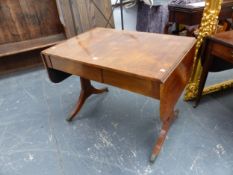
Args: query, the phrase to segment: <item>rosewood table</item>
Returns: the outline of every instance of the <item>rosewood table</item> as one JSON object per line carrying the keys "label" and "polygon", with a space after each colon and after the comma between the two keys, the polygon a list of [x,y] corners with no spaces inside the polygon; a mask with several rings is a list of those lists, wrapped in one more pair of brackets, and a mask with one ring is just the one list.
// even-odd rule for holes
{"label": "rosewood table", "polygon": [[107,89],[97,89],[92,86],[90,80],[92,80],[114,86],[160,100],[160,117],[162,124],[161,132],[153,149],[150,160],[154,161],[160,151],[171,123],[176,115],[174,109],[175,105],[179,98],[188,81],[191,71],[195,49],[195,39],[190,37],[184,37],[158,34],[135,32],[119,31],[111,29],[96,28],[48,49],[42,52],[42,57],[49,76],[51,81],[55,83],[60,82],[72,74],[80,76],[81,86],[81,93],[77,105],[71,115],[67,120],[71,121],[80,110],[86,99],[93,94],[98,94],[107,91]]}

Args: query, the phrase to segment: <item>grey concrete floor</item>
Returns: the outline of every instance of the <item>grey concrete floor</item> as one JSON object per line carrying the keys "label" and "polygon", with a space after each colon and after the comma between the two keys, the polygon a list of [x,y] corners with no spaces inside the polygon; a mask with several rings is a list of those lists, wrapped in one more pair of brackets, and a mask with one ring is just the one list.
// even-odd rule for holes
{"label": "grey concrete floor", "polygon": [[[161,124],[159,118],[159,102],[149,98],[110,86],[108,93],[90,97],[87,101],[76,120],[68,124],[65,119],[76,103],[80,90],[79,78],[73,76],[59,84],[54,84],[50,82],[44,69],[35,69],[14,73],[0,77],[0,175],[91,175],[100,174],[107,175],[111,174],[136,175],[222,175],[233,175],[233,94],[232,90],[204,97],[199,107],[194,109],[191,103],[184,102],[182,96],[177,105],[180,110],[179,117],[171,127],[161,153],[154,164],[150,164],[148,160],[153,145],[158,135]],[[211,74],[208,80],[208,85],[232,78],[233,71],[227,71],[217,74]],[[98,87],[106,86],[98,83],[93,84]],[[132,29],[135,24],[128,22]]]}
{"label": "grey concrete floor", "polygon": [[[180,110],[180,115],[172,126],[160,155],[154,164],[150,164],[148,160],[153,145],[158,135],[161,124],[159,118],[159,102],[149,98],[123,90],[109,86],[109,93],[98,95],[90,97],[81,111],[77,119],[68,124],[65,119],[76,103],[80,90],[79,78],[74,76],[57,85],[50,82],[44,69],[35,69],[0,77],[0,175],[44,175],[48,174],[65,175],[107,174],[144,175],[154,174],[159,175],[217,175],[221,174],[228,175],[233,174],[233,97],[232,90],[204,97],[199,107],[195,110],[190,103],[184,102],[181,97],[177,105]],[[219,76],[212,76],[211,80],[219,81],[233,73],[233,71],[223,73]],[[105,86],[98,83],[93,84],[98,87]]]}

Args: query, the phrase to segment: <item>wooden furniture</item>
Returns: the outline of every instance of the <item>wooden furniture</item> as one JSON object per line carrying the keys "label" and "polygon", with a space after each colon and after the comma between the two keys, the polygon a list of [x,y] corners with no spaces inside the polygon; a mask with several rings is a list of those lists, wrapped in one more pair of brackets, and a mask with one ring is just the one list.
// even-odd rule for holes
{"label": "wooden furniture", "polygon": [[189,78],[193,62],[195,39],[190,37],[180,37],[168,35],[134,32],[118,31],[110,29],[97,28],[86,33],[80,35],[58,45],[48,49],[42,52],[42,57],[50,78],[53,82],[57,83],[63,80],[72,74],[80,76],[82,90],[77,105],[71,115],[67,120],[71,121],[79,111],[84,103],[86,98],[92,94],[96,94],[107,91],[107,89],[97,90],[91,85],[90,80],[108,84],[160,100],[160,117],[163,124],[160,134],[151,156],[151,161],[154,161],[158,154],[164,141],[170,125],[176,114],[174,110],[175,105],[181,94]]}
{"label": "wooden furniture", "polygon": [[65,36],[62,24],[60,23],[55,1],[48,0],[38,1],[33,0],[25,1],[13,0],[11,1],[5,1],[1,2],[0,7],[0,21],[2,21],[0,24],[0,57],[14,54],[45,47],[56,44],[58,42],[65,39]]}
{"label": "wooden furniture", "polygon": [[[195,3],[184,5],[175,4],[171,4],[168,6],[169,10],[169,21],[165,28],[165,33],[168,33],[168,30],[171,25],[171,24],[176,23],[178,28],[179,23],[180,24],[181,24],[189,26],[199,25],[201,22],[202,17],[205,5],[203,1],[202,5],[199,1],[199,3]],[[233,11],[232,9],[233,5],[233,1],[231,0],[224,0],[222,4],[222,8],[220,13],[219,18],[220,21],[224,21],[229,18],[232,18],[233,16]],[[192,35],[193,31],[188,32],[189,37],[190,36]],[[197,4],[196,6],[194,5]]]}
{"label": "wooden furniture", "polygon": [[[110,16],[111,12],[111,8],[106,1],[99,4],[99,6],[105,6],[106,8],[95,6],[96,5],[94,0],[89,0],[79,4],[77,7],[78,0],[74,2],[73,9],[65,9],[68,4],[65,4],[65,2],[56,1],[52,0],[43,0],[39,1],[35,0],[22,1],[18,0],[12,0],[10,1],[4,1],[0,3],[0,21],[2,21],[0,24],[0,57],[14,54],[45,47],[56,44],[58,42],[66,39],[66,31],[69,38],[75,35],[83,32],[97,26],[106,26],[105,22],[102,18],[100,13],[107,13],[107,16]],[[68,10],[73,12],[73,17],[71,13],[68,17],[66,14]],[[77,31],[73,32],[70,31],[72,27],[75,27]],[[69,25],[70,20],[74,20],[73,24],[74,26]],[[91,8],[88,10],[83,10],[83,6]],[[113,26],[112,25],[112,19],[109,25]],[[59,9],[60,11],[56,10]]]}
{"label": "wooden furniture", "polygon": [[[71,0],[67,1],[59,0],[11,0],[7,1],[5,0],[0,2],[0,74],[20,69],[24,67],[29,67],[41,65],[40,53],[38,54],[38,50],[51,46],[60,42],[97,26],[102,27],[114,27],[114,21],[113,23],[111,4],[109,0]],[[110,22],[107,23],[108,19]],[[37,53],[36,55],[32,52]]]}
{"label": "wooden furniture", "polygon": [[66,39],[66,35],[63,26],[60,21],[59,16],[57,9],[56,2],[49,0],[43,0],[39,1],[33,0],[22,1],[20,0],[12,0],[10,1],[1,1],[0,6],[0,70],[0,74],[6,73],[24,68],[28,68],[36,66],[41,65],[40,53],[41,49],[51,46],[60,42]]}
{"label": "wooden furniture", "polygon": [[215,59],[221,59],[232,64],[232,66],[224,66],[226,67],[225,69],[233,68],[233,31],[229,31],[227,32],[219,33],[212,36],[206,38],[203,49],[202,57],[204,58],[203,65],[203,70],[201,76],[199,85],[198,90],[198,95],[197,95],[195,107],[199,104],[202,94],[205,84],[208,74],[209,70],[214,63]]}

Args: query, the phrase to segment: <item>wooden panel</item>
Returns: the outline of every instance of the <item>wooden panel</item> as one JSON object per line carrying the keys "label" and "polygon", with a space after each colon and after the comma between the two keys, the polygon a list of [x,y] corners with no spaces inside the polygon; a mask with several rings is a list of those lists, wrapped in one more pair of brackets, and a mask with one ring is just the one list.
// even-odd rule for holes
{"label": "wooden panel", "polygon": [[38,49],[39,48],[43,48],[56,44],[65,39],[65,38],[64,34],[56,34],[58,35],[53,35],[45,37],[43,37],[35,39],[18,42],[3,44],[4,45],[0,45],[0,58],[4,56],[10,55],[27,51],[32,50]]}
{"label": "wooden panel", "polygon": [[75,28],[77,33],[81,33],[85,31],[90,29],[93,26],[90,26],[89,22],[88,13],[86,5],[86,0],[73,0],[71,1],[72,3],[72,10],[74,15],[72,16],[74,16]]}
{"label": "wooden panel", "polygon": [[233,63],[233,31],[230,31],[226,32],[222,32],[214,35],[209,38],[212,44],[211,54],[212,54],[229,62]]}
{"label": "wooden panel", "polygon": [[109,0],[108,1],[106,0],[105,1],[101,0],[93,0],[96,6],[102,11],[105,16],[106,17],[105,19],[103,16],[96,7],[95,9],[96,21],[96,26],[101,27],[109,27],[113,26],[114,28],[114,22],[112,17],[110,21],[110,22],[111,23],[106,26],[106,19],[107,17],[108,20],[111,15],[112,11],[111,3],[110,5]]}
{"label": "wooden panel", "polygon": [[172,114],[174,112],[173,110],[181,94],[188,82],[190,77],[193,64],[195,49],[194,45],[193,47],[186,55],[182,60],[182,61],[176,69],[172,72],[161,86],[160,91],[160,114],[161,120],[165,122]]}
{"label": "wooden panel", "polygon": [[73,37],[73,36],[77,35],[77,31],[76,33],[74,22],[72,10],[71,7],[73,5],[69,3],[71,2],[67,0],[63,1],[65,0],[56,0],[58,10],[59,14],[60,20],[64,28],[65,32],[67,38]]}
{"label": "wooden panel", "polygon": [[212,47],[212,51],[211,55],[212,54],[229,62],[233,63],[233,48],[229,47],[226,46],[219,43],[214,43]]}
{"label": "wooden panel", "polygon": [[159,94],[160,84],[157,80],[157,82],[149,80],[143,79],[144,78],[135,77],[125,74],[115,72],[104,70],[103,71],[103,83],[109,84],[120,88],[124,89],[141,94],[147,96],[159,99]]}
{"label": "wooden panel", "polygon": [[[0,56],[2,60],[1,64],[9,65],[11,70],[14,66],[13,59],[7,61],[4,56],[23,52],[52,45],[64,39],[64,31],[67,38],[72,37],[97,26],[101,26],[105,27],[105,20],[91,1],[91,0],[15,0],[0,0]],[[95,1],[96,3],[106,16],[110,16],[111,12],[111,7],[110,0]],[[15,65],[18,70],[18,65],[27,67],[28,62],[32,63],[33,61],[37,65],[38,61],[33,58],[31,62],[25,59],[23,59],[19,56],[20,61],[18,59]],[[0,68],[5,72],[5,68]],[[113,19],[111,21],[113,24]]]}
{"label": "wooden panel", "polygon": [[230,31],[218,33],[212,36],[212,38],[210,35],[211,40],[213,40],[229,47],[232,47],[233,43],[233,32],[232,30]]}
{"label": "wooden panel", "polygon": [[93,80],[100,82],[102,82],[102,76],[101,69],[88,66],[87,65],[76,62],[71,61],[66,59],[62,59],[58,57],[49,57],[46,55],[45,54],[46,59],[46,63],[49,63],[46,65],[50,66],[55,69],[72,74],[84,77],[85,78]]}
{"label": "wooden panel", "polygon": [[42,61],[39,54],[41,50],[36,50],[32,51],[18,54],[16,55],[12,55],[4,57],[0,59],[0,74],[4,74],[21,70],[30,68],[35,67],[41,66],[42,68]]}
{"label": "wooden panel", "polygon": [[[82,33],[86,31],[95,27],[105,27],[107,23],[107,19],[110,17],[112,12],[110,0],[71,0],[72,6],[71,4],[74,18],[75,28],[77,33]],[[113,27],[114,25],[113,18],[111,18],[110,22]],[[100,12],[101,10],[102,14]],[[110,25],[107,26],[110,27]]]}
{"label": "wooden panel", "polygon": [[0,7],[0,44],[10,43],[11,42],[16,42],[33,39],[45,36],[57,34],[63,32],[63,28],[59,20],[56,4],[55,0],[39,0],[41,1],[35,0],[1,0]]}

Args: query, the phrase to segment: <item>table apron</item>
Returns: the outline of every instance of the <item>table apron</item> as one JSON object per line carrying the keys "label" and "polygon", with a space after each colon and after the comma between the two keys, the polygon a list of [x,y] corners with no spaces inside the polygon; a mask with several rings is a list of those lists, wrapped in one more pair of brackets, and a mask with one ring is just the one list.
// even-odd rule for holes
{"label": "table apron", "polygon": [[133,92],[157,99],[160,99],[160,84],[162,84],[158,81],[153,80],[135,76],[135,75],[126,74],[126,73],[109,70],[104,70],[106,69],[96,67],[78,62],[71,61],[67,59],[62,59],[52,56],[45,56],[45,60],[50,64],[46,64],[47,67],[69,73],[73,75],[76,75],[87,79],[96,81],[98,82],[107,84],[120,88]]}
{"label": "table apron", "polygon": [[212,48],[211,54],[224,59],[224,60],[229,62],[232,63],[233,63],[233,48],[231,47],[229,47],[220,43],[213,43]]}
{"label": "table apron", "polygon": [[141,77],[136,77],[124,74],[124,73],[115,72],[107,70],[103,70],[103,83],[112,85],[120,88],[134,92],[147,96],[157,99],[160,99],[160,82],[156,81],[158,82],[149,79],[139,78]]}

